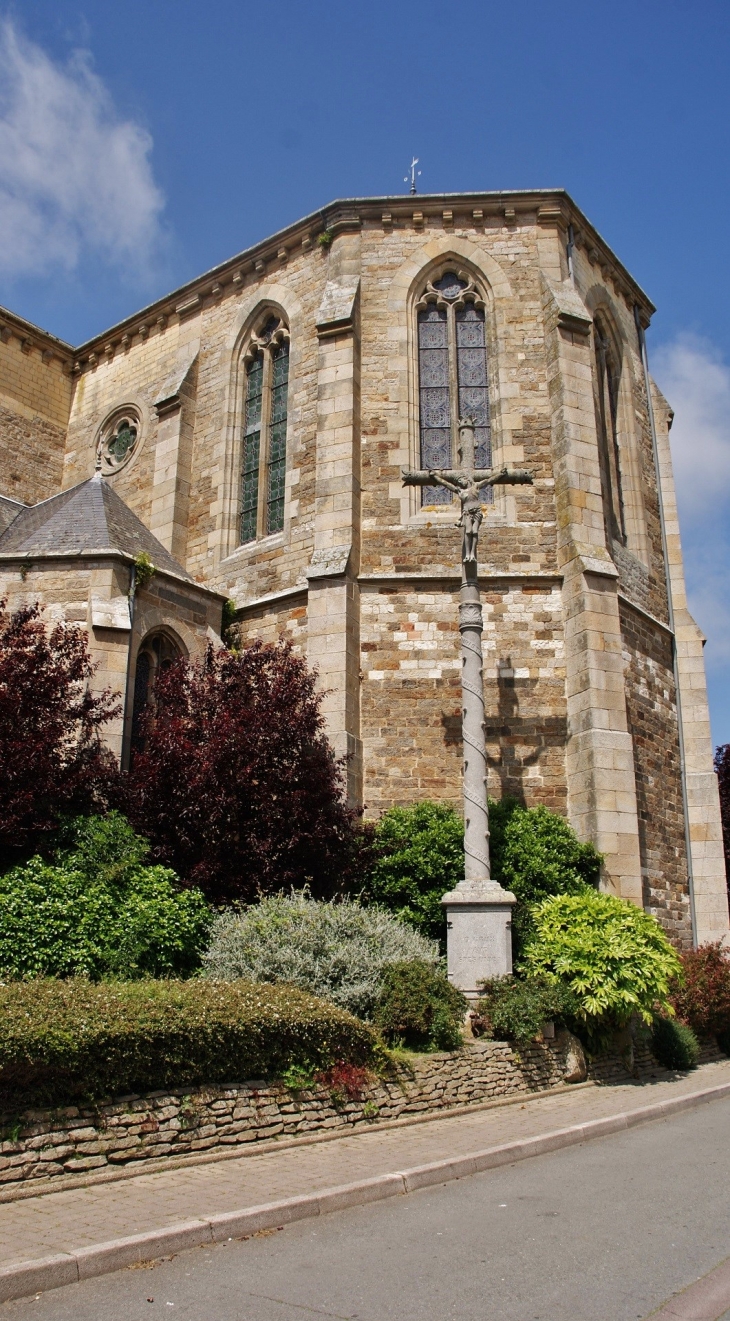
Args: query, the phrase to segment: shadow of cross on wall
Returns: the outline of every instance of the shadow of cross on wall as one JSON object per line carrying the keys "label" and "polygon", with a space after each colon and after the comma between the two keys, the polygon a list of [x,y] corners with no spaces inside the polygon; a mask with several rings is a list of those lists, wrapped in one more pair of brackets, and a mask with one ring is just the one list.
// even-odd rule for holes
{"label": "shadow of cross on wall", "polygon": [[[485,677],[485,728],[487,748],[487,760],[491,781],[496,774],[500,787],[499,797],[515,798],[522,805],[526,803],[525,782],[530,767],[539,765],[542,754],[550,748],[564,750],[567,734],[566,716],[553,716],[544,710],[544,698],[536,703],[530,699],[539,680],[517,676],[510,655],[498,659],[496,680],[498,712],[494,713],[494,683]],[[541,785],[540,800],[544,798],[544,790]]]}
{"label": "shadow of cross on wall", "polygon": [[[553,716],[544,711],[544,694],[536,703],[530,700],[539,680],[526,677],[516,677],[511,657],[507,655],[497,661],[496,681],[484,673],[485,729],[490,797],[516,799],[521,805],[534,805],[535,801],[546,801],[559,810],[564,793],[562,784],[556,795],[554,786],[550,786],[553,792],[547,792],[544,781],[538,781],[539,792],[530,795],[531,802],[526,801],[525,784],[529,768],[540,764],[541,755],[555,748],[561,765],[567,736],[567,718],[563,715]],[[443,712],[441,718],[445,744],[462,745],[461,711],[452,714]],[[543,771],[550,777],[555,776],[555,767]]]}

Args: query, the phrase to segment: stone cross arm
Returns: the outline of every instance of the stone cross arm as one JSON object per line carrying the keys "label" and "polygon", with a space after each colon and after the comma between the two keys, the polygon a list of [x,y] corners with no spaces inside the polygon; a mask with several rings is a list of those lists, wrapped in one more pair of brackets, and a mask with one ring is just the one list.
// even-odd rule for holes
{"label": "stone cross arm", "polygon": [[459,492],[472,484],[479,488],[501,484],[533,484],[533,476],[529,471],[520,469],[509,469],[505,467],[501,469],[475,469],[470,472],[464,469],[448,470],[402,470],[402,481],[404,485],[415,486],[441,485]]}

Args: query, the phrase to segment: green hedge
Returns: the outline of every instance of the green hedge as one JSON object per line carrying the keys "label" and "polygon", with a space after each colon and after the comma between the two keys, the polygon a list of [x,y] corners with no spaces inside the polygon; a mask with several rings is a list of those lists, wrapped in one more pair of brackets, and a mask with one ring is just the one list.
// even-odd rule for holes
{"label": "green hedge", "polygon": [[376,1039],[371,1029],[348,1013],[293,988],[240,982],[218,983],[200,980],[93,984],[84,979],[46,980],[0,985],[0,1105],[4,1110],[105,1098],[133,1092],[276,1076],[294,1064],[324,1068],[339,1060],[362,1064],[369,1059]]}
{"label": "green hedge", "polygon": [[482,982],[482,996],[476,1007],[476,1017],[472,1024],[475,1034],[526,1044],[536,1037],[546,1022],[570,1020],[577,1010],[577,1001],[572,991],[558,982],[542,978],[519,979],[511,976],[502,976]]}
{"label": "green hedge", "polygon": [[446,918],[441,899],[446,892],[452,890],[464,874],[463,820],[450,805],[426,800],[406,807],[394,807],[385,812],[373,829],[374,858],[365,881],[363,896],[366,901],[385,907],[427,937],[439,941],[444,953],[446,946]]}

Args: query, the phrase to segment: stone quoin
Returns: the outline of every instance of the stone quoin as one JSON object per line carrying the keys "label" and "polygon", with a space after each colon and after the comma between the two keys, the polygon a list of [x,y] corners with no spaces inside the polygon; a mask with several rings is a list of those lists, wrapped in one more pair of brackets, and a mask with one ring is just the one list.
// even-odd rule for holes
{"label": "stone quoin", "polygon": [[[75,349],[11,312],[0,310],[0,594],[11,606],[40,599],[48,617],[84,624],[99,668],[95,682],[126,692],[125,716],[108,737],[119,757],[128,757],[136,715],[166,654],[197,655],[220,630],[223,600],[233,598],[240,640],[285,638],[318,669],[331,741],[348,760],[348,793],[369,814],[427,797],[462,805],[459,501],[446,488],[402,485],[401,471],[457,467],[458,417],[474,418],[477,467],[529,471],[532,485],[496,485],[482,506],[479,558],[488,790],[557,809],[605,855],[602,886],[653,911],[680,946],[726,936],[728,908],[700,632],[688,612],[668,437],[672,411],[649,376],[643,336],[655,308],[565,191],[544,190],[352,199],[333,202]],[[159,570],[130,595],[134,565],[142,551]]]}

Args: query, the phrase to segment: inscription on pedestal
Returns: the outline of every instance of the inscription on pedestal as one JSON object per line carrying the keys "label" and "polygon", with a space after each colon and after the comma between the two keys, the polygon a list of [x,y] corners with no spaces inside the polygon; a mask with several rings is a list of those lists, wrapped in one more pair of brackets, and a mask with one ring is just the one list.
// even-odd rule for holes
{"label": "inscription on pedestal", "polygon": [[447,942],[449,979],[471,999],[479,996],[479,983],[491,977],[506,975],[512,972],[511,943],[511,903],[483,905],[462,903],[454,906],[447,904]]}

